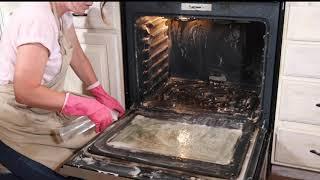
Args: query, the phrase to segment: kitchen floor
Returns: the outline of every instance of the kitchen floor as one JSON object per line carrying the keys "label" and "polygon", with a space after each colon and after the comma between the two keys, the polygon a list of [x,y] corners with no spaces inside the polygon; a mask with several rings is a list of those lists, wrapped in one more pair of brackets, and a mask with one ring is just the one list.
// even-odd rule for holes
{"label": "kitchen floor", "polygon": [[295,180],[297,179],[285,177],[284,176],[272,175],[271,178],[270,176],[268,180]]}
{"label": "kitchen floor", "polygon": [[320,173],[312,172],[313,171],[308,171],[292,168],[288,168],[286,167],[273,165],[272,168],[272,173],[268,180],[319,180],[320,178]]}

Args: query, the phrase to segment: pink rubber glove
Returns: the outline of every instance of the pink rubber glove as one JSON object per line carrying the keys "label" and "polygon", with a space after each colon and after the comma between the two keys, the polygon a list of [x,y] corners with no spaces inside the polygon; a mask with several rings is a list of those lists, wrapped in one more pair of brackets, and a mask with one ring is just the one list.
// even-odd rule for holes
{"label": "pink rubber glove", "polygon": [[92,89],[88,90],[94,97],[95,95],[96,100],[103,104],[111,109],[115,110],[119,112],[119,117],[123,116],[125,112],[125,110],[122,106],[116,99],[111,96],[105,91],[101,85],[98,86]]}
{"label": "pink rubber glove", "polygon": [[110,109],[97,101],[96,99],[78,96],[74,95],[70,93],[67,93],[65,103],[63,107],[62,108],[61,113],[71,116],[86,116],[95,124],[96,130],[97,133],[102,131],[110,125],[111,125],[113,121],[111,111]]}

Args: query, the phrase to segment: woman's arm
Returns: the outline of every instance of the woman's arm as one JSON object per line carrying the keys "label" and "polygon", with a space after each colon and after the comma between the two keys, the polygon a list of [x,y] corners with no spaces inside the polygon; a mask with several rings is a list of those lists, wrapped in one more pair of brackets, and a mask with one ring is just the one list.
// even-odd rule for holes
{"label": "woman's arm", "polygon": [[72,43],[73,47],[73,54],[71,62],[71,66],[79,78],[85,83],[86,87],[90,86],[91,85],[96,82],[97,82],[97,78],[95,73],[88,58],[83,51],[81,47],[78,39],[76,34],[74,26],[72,25],[69,29],[67,33],[67,37],[69,38]]}
{"label": "woman's arm", "polygon": [[[14,77],[14,91],[17,102],[31,106],[54,111],[60,111],[64,114],[72,116],[88,116],[91,121],[96,125],[96,132],[101,132],[113,122],[112,115],[110,109],[100,103],[96,100],[92,98],[83,97],[70,94],[67,96],[63,93],[57,92],[41,85],[41,81],[43,76],[45,66],[48,59],[49,51],[45,47],[38,43],[28,44],[18,47],[17,58]],[[64,104],[65,98],[66,99],[65,106]]]}
{"label": "woman's arm", "polygon": [[57,92],[41,85],[41,81],[44,73],[45,66],[48,60],[49,52],[47,48],[42,45],[38,43],[32,43],[22,45],[17,48],[17,58],[15,67],[14,80],[14,90],[16,101],[22,104],[25,104],[32,107],[40,108],[55,111],[60,111],[64,103],[65,95],[64,93]]}

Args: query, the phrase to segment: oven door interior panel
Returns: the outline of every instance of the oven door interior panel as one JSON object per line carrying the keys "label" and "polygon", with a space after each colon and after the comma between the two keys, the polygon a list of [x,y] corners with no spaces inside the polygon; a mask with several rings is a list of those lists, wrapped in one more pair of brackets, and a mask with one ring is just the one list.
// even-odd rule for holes
{"label": "oven door interior panel", "polygon": [[[239,175],[243,167],[243,163],[248,156],[248,149],[250,145],[253,152],[259,151],[256,146],[256,137],[261,142],[261,129],[256,128],[254,124],[241,117],[236,118],[223,116],[215,114],[210,115],[206,114],[197,115],[179,114],[171,112],[157,112],[148,110],[141,108],[131,112],[98,137],[91,143],[80,151],[64,165],[64,168],[68,167],[86,169],[94,172],[131,178],[140,179],[148,179],[156,175],[160,179],[188,179],[192,177],[203,178],[236,179]],[[246,160],[252,163],[257,156],[256,155]],[[68,175],[69,171],[64,173]]]}
{"label": "oven door interior panel", "polygon": [[254,127],[253,124],[240,117],[236,119],[212,114],[190,115],[173,114],[161,112],[162,113],[151,113],[140,110],[135,112],[125,120],[120,123],[101,138],[97,139],[95,143],[88,149],[90,153],[104,156],[113,157],[139,163],[143,163],[151,165],[191,172],[198,174],[227,178],[238,175],[242,166]]}
{"label": "oven door interior panel", "polygon": [[[231,162],[225,165],[207,162],[195,161],[189,160],[185,158],[181,158],[181,152],[179,158],[177,157],[158,154],[146,151],[142,151],[145,147],[141,146],[138,150],[131,150],[105,146],[100,143],[107,143],[106,140],[111,139],[122,132],[117,130],[127,126],[136,116],[150,116],[142,111],[131,111],[127,117],[115,124],[79,151],[71,158],[66,162],[60,170],[61,173],[67,176],[72,176],[82,178],[87,177],[88,179],[95,178],[116,178],[151,179],[190,179],[194,178],[207,179],[242,179],[253,178],[263,151],[263,147],[267,134],[266,130],[249,126],[235,144],[233,155],[224,156]],[[225,124],[211,124],[212,128],[224,128],[228,126],[226,121]],[[210,160],[216,163],[219,159],[221,162],[226,162],[226,158],[222,161],[218,158]],[[244,125],[247,124],[239,120],[239,124]],[[233,131],[235,127],[229,127]],[[118,149],[120,152],[113,152]],[[210,125],[203,125],[210,127]],[[247,131],[254,130],[251,132]]]}

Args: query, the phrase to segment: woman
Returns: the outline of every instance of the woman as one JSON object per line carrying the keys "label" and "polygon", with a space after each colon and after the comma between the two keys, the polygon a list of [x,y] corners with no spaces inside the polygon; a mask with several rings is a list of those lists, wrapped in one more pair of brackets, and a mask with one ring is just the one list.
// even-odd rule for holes
{"label": "woman", "polygon": [[[93,2],[42,2],[40,3],[31,3],[23,5],[14,11],[8,22],[1,39],[0,76],[0,163],[17,176],[24,179],[60,179],[64,177],[50,170],[55,170],[78,148],[82,146],[94,137],[98,133],[102,131],[112,123],[111,109],[118,111],[121,117],[124,113],[124,109],[119,102],[105,92],[97,79],[88,59],[81,48],[73,26],[71,13],[82,14],[91,6]],[[96,132],[91,132],[64,143],[57,143],[51,133],[52,129],[58,128],[68,121],[68,116],[87,116],[96,126]],[[93,97],[81,96],[63,91],[63,85],[66,71],[70,64],[78,76],[85,84]]]}

